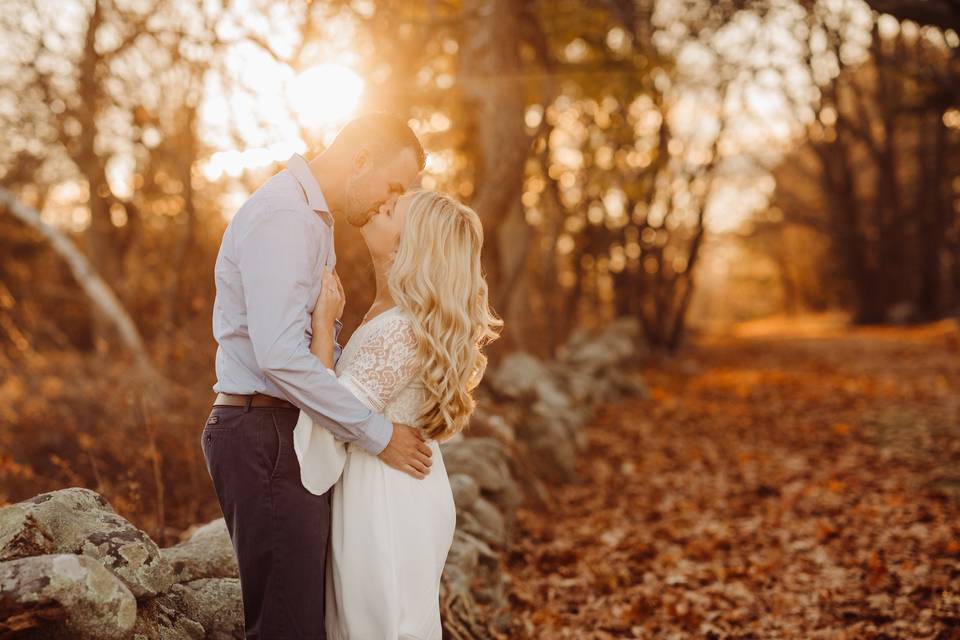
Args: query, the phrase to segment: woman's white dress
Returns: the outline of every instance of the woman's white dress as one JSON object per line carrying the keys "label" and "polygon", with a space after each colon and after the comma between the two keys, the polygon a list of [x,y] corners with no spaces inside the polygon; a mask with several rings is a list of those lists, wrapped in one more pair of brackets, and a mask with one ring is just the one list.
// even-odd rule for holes
{"label": "woman's white dress", "polygon": [[[337,458],[346,448],[342,474],[333,487],[331,506],[331,547],[328,562],[326,597],[326,628],[329,640],[441,640],[442,634],[439,607],[439,588],[443,567],[454,536],[456,514],[452,492],[437,441],[427,442],[433,451],[431,472],[421,481],[388,466],[356,445],[337,443],[325,429],[301,418],[294,433],[305,486],[313,463]],[[408,315],[394,307],[358,327],[344,348],[335,370],[340,381],[371,409],[398,423],[414,424],[419,416],[425,392],[419,381],[415,339]]]}

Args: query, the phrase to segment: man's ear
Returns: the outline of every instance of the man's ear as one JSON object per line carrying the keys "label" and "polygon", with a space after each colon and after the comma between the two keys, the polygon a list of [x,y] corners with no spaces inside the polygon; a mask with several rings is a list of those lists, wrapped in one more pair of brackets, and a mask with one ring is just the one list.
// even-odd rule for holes
{"label": "man's ear", "polygon": [[370,153],[365,149],[361,149],[354,155],[353,167],[356,172],[363,172],[368,168],[370,161]]}

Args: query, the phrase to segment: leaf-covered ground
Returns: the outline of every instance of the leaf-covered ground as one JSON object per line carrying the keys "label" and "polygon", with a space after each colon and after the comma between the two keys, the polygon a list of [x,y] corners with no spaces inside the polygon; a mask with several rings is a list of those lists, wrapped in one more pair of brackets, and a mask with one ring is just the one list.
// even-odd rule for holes
{"label": "leaf-covered ground", "polygon": [[918,328],[847,330],[789,325],[713,341],[671,361],[652,364],[645,373],[653,397],[606,408],[588,429],[588,446],[581,458],[582,483],[554,488],[552,504],[522,510],[508,567],[513,638],[960,638],[960,333],[952,322]]}

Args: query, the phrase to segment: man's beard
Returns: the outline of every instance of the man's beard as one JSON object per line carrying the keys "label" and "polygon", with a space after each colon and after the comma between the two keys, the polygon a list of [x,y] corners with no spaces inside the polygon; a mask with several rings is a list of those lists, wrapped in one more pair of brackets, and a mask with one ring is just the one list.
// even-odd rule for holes
{"label": "man's beard", "polygon": [[379,205],[365,208],[363,204],[356,199],[352,193],[348,189],[347,196],[347,209],[345,217],[350,225],[359,228],[365,226],[372,216],[377,213],[379,209]]}

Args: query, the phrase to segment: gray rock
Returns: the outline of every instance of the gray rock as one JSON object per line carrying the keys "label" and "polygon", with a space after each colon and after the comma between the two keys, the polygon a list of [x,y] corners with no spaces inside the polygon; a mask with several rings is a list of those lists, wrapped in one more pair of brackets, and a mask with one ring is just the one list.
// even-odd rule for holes
{"label": "gray rock", "polygon": [[513,482],[510,473],[502,443],[490,438],[465,438],[457,440],[451,440],[442,444],[441,448],[445,466],[449,474],[465,474],[472,477],[482,490],[501,491]]}
{"label": "gray rock", "polygon": [[577,406],[591,405],[646,391],[646,387],[638,376],[627,374],[641,353],[638,347],[639,324],[633,318],[621,318],[598,331],[578,330],[559,351],[559,360],[552,365],[553,370],[563,381],[563,386]]}
{"label": "gray rock", "polygon": [[611,322],[597,332],[584,329],[577,330],[560,350],[560,362],[579,366],[593,371],[612,368],[638,356],[637,337],[641,331],[637,319],[624,317]]}
{"label": "gray rock", "polygon": [[197,580],[181,584],[182,589],[171,590],[171,597],[177,600],[180,610],[188,617],[197,621],[205,628],[207,640],[227,640],[232,639],[243,640],[244,634],[243,608],[239,580],[232,578],[214,578]]}
{"label": "gray rock", "polygon": [[481,539],[463,530],[458,527],[446,561],[443,574],[445,583],[455,590],[468,591],[473,578],[478,576],[478,568],[482,563],[487,569],[500,567],[500,555]]}
{"label": "gray rock", "polygon": [[503,416],[491,413],[478,409],[471,417],[468,432],[470,436],[475,437],[491,436],[509,445],[513,444],[516,439],[514,428]]}
{"label": "gray rock", "polygon": [[453,542],[449,551],[444,569],[445,575],[449,569],[454,567],[468,574],[472,572],[479,562],[480,549],[480,545],[487,546],[482,541],[459,529],[455,533]]}
{"label": "gray rock", "polygon": [[489,416],[487,426],[496,437],[507,443],[513,443],[515,440],[515,431],[513,426],[502,416],[496,414]]}
{"label": "gray rock", "polygon": [[537,476],[551,482],[571,482],[577,480],[576,464],[577,441],[563,425],[557,422],[540,420],[533,420],[518,430],[518,436],[526,445],[528,462]]}
{"label": "gray rock", "polygon": [[103,497],[90,490],[73,488],[42,494],[22,502],[0,508],[0,561],[51,553],[59,542],[52,535],[72,526],[72,512],[89,512],[95,510],[114,511]]}
{"label": "gray rock", "polygon": [[27,629],[39,627],[39,635],[32,633],[33,637],[54,638],[81,638],[93,640],[108,640],[126,638],[134,625],[137,614],[136,600],[130,590],[98,561],[89,557],[71,554],[36,556],[0,562],[0,629]]}
{"label": "gray rock", "polygon": [[536,382],[534,389],[538,403],[550,408],[555,411],[567,410],[571,409],[572,405],[571,399],[565,391],[554,381],[550,379],[546,379]]}
{"label": "gray rock", "polygon": [[458,510],[469,509],[472,505],[480,496],[480,488],[476,481],[469,475],[458,473],[454,473],[449,476],[449,481],[453,492],[455,504]]}
{"label": "gray rock", "polygon": [[649,390],[639,373],[624,370],[608,370],[596,373],[590,376],[572,375],[567,378],[567,387],[574,402],[582,406],[592,406],[604,402],[614,401],[626,397],[649,397]]}
{"label": "gray rock", "polygon": [[531,354],[522,351],[510,354],[502,361],[497,369],[488,375],[488,383],[493,390],[500,395],[510,399],[518,400],[534,394],[536,386],[552,378],[549,368],[540,360]]}
{"label": "gray rock", "polygon": [[474,532],[480,539],[492,544],[501,546],[505,545],[507,537],[506,523],[504,517],[496,506],[484,498],[478,498],[471,507],[470,512],[475,518],[481,529]]}
{"label": "gray rock", "polygon": [[650,391],[648,386],[639,373],[630,373],[623,371],[616,371],[609,377],[610,383],[610,387],[617,393],[613,398],[628,397],[638,397],[646,399],[650,399]]}
{"label": "gray rock", "polygon": [[471,573],[462,569],[456,565],[448,563],[444,568],[442,590],[455,597],[464,598],[471,602],[473,601],[471,593]]}
{"label": "gray rock", "polygon": [[501,491],[493,492],[489,492],[485,495],[491,502],[495,503],[502,512],[510,516],[511,521],[515,511],[525,500],[524,494],[519,483],[515,479],[511,478],[511,482],[507,483]]}
{"label": "gray rock", "polygon": [[187,540],[173,547],[162,549],[161,554],[169,563],[173,569],[175,582],[181,583],[204,578],[239,578],[235,552],[223,517],[197,528]]}
{"label": "gray rock", "polygon": [[33,498],[0,509],[0,561],[42,554],[75,553],[95,558],[121,579],[136,597],[152,596],[167,590],[173,582],[172,569],[148,535],[117,514],[105,499],[94,491],[78,488],[71,488],[38,495]]}
{"label": "gray rock", "polygon": [[[508,380],[504,384],[521,384],[522,396],[529,404],[529,410],[548,419],[561,422],[571,430],[581,425],[584,419],[582,412],[576,408],[564,383],[564,371],[554,371],[546,365],[541,364],[536,373],[536,379],[526,380],[526,376],[534,376],[532,372],[522,373],[522,368],[508,375],[503,371]],[[509,363],[509,357],[501,367],[501,371],[517,365]]]}
{"label": "gray rock", "polygon": [[606,381],[598,377],[595,373],[573,368],[565,377],[565,385],[572,401],[578,405],[595,404],[598,400],[606,391]]}
{"label": "gray rock", "polygon": [[174,584],[169,593],[150,599],[140,605],[131,638],[135,640],[151,640],[155,639],[172,640],[203,640],[206,635],[204,627],[184,613],[188,608],[184,604],[184,600],[193,598],[192,593],[180,584]]}
{"label": "gray rock", "polygon": [[[576,408],[569,403],[559,404],[539,400],[532,405],[526,424],[533,424],[548,423],[562,427],[568,437],[572,437],[583,425],[592,414],[592,408],[582,405]],[[529,435],[529,430],[525,430],[522,434],[518,434],[521,439]]]}

